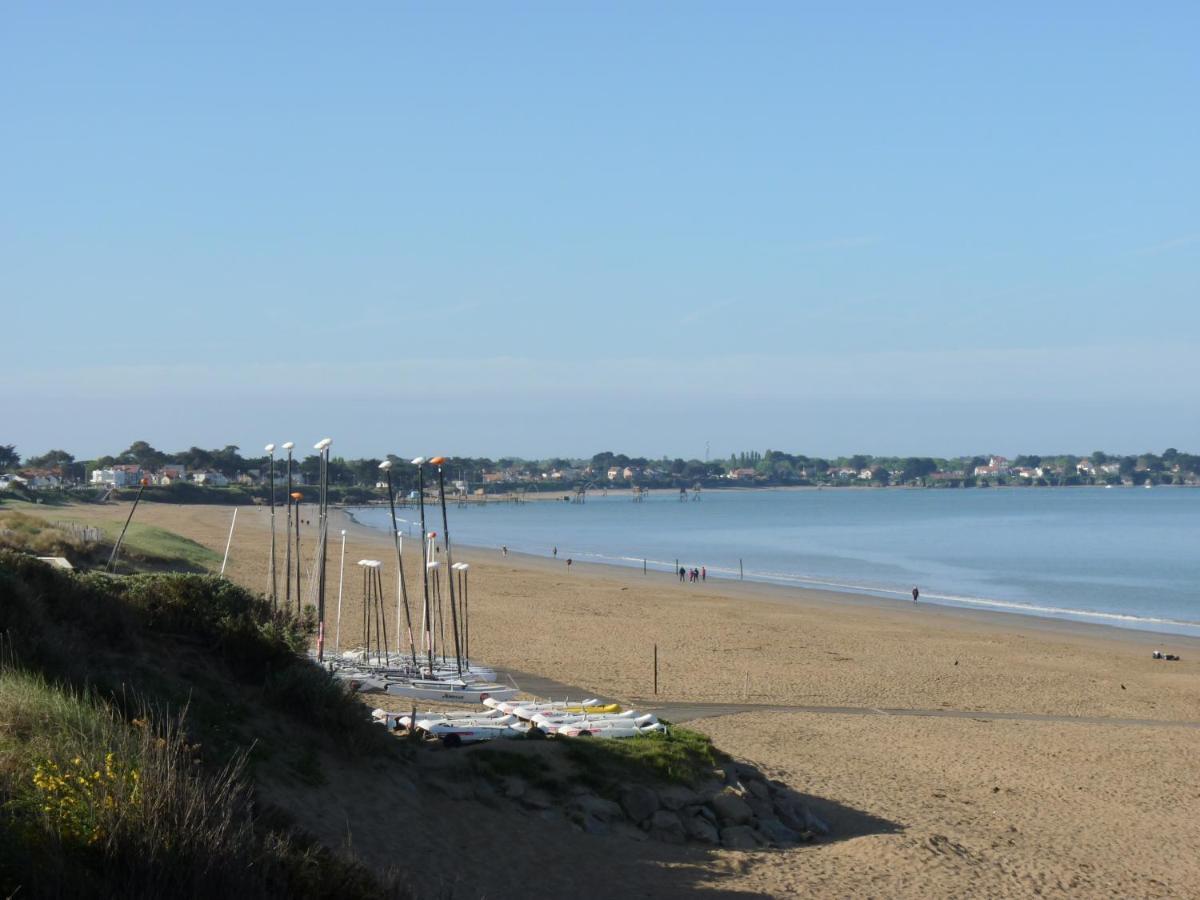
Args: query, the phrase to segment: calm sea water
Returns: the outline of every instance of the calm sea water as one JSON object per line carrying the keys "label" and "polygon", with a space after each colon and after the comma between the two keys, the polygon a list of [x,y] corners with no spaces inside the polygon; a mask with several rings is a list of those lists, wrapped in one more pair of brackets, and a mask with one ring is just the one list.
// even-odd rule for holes
{"label": "calm sea water", "polygon": [[[589,496],[587,503],[539,502],[449,508],[453,542],[547,556],[555,545],[561,558],[635,566],[667,570],[679,565],[707,567],[709,577],[738,577],[740,558],[746,579],[908,598],[913,584],[920,587],[922,601],[1071,619],[1200,636],[1200,490],[1166,488],[1084,489],[709,491],[697,502],[681,502],[670,491],[651,495],[638,504],[623,496]],[[387,529],[388,511],[373,509],[354,512],[362,523]],[[428,528],[440,531],[440,511],[427,508]],[[417,511],[404,508],[397,516],[415,520]]]}

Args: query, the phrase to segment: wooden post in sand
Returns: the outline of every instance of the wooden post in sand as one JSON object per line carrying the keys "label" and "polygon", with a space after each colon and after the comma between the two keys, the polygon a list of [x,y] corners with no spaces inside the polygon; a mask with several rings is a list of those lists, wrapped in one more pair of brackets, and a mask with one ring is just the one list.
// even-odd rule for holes
{"label": "wooden post in sand", "polygon": [[647,562],[645,558],[644,557],[643,564],[643,575],[647,574]]}
{"label": "wooden post in sand", "polygon": [[739,580],[744,580],[743,560],[739,557]]}
{"label": "wooden post in sand", "polygon": [[105,570],[109,572],[114,571],[119,552],[125,535],[141,497],[148,482],[148,478],[142,478],[139,489],[131,507],[129,514],[117,540],[112,550]]}
{"label": "wooden post in sand", "polygon": [[657,644],[654,644],[654,694],[658,695],[658,659]]}
{"label": "wooden post in sand", "polygon": [[222,564],[220,571],[220,577],[224,577],[226,567],[237,517],[238,508],[235,506]]}

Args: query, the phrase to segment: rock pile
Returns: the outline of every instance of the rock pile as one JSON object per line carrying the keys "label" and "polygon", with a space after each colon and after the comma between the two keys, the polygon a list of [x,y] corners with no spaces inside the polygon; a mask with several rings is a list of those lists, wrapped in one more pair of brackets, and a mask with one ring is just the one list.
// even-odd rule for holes
{"label": "rock pile", "polygon": [[698,789],[675,785],[655,789],[647,786],[629,786],[621,793],[619,805],[588,795],[574,798],[571,817],[587,831],[600,834],[614,824],[634,824],[651,839],[676,844],[691,842],[739,850],[786,846],[808,841],[829,833],[828,827],[804,805],[800,799],[782,783],[769,781],[753,766],[732,762],[727,768],[715,772],[713,782]]}
{"label": "rock pile", "polygon": [[621,790],[616,800],[603,797],[577,784],[562,796],[554,797],[514,776],[506,776],[494,785],[484,783],[473,788],[460,780],[445,782],[445,793],[453,797],[505,798],[540,814],[556,805],[576,827],[590,834],[619,834],[635,840],[654,840],[672,844],[690,843],[735,850],[753,850],[791,846],[830,834],[828,826],[807,808],[799,796],[781,782],[769,780],[754,767],[734,761],[714,771],[712,779],[699,787],[630,785]]}

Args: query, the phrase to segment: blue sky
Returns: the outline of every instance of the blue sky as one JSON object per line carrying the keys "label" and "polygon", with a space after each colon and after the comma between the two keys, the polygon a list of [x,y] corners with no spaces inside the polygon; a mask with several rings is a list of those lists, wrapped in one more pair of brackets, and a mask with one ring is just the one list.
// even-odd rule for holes
{"label": "blue sky", "polygon": [[601,449],[688,456],[767,446],[813,454],[1199,449],[1200,202],[1199,5],[1177,4],[678,4],[193,4],[7,4],[0,16],[0,288],[7,325],[0,379],[6,399],[0,438],[28,454],[60,446],[88,456],[144,439],[165,448],[310,440],[330,433],[346,455],[436,451],[454,454],[587,455]]}

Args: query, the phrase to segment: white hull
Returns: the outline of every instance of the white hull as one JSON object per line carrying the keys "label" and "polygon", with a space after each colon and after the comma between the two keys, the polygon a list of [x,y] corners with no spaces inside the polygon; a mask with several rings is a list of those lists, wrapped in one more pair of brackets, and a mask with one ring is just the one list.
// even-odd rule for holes
{"label": "white hull", "polygon": [[631,711],[627,713],[608,716],[589,717],[581,716],[557,719],[549,717],[535,718],[532,722],[549,734],[563,733],[566,729],[577,728],[594,731],[616,728],[645,727],[657,724],[658,720],[652,713],[639,716]]}
{"label": "white hull", "polygon": [[474,683],[428,680],[402,681],[396,680],[385,683],[384,691],[390,695],[433,702],[446,702],[480,704],[490,698],[505,698],[515,696],[517,688],[496,683]]}
{"label": "white hull", "polygon": [[616,726],[605,728],[600,728],[578,724],[564,726],[557,732],[557,736],[570,737],[596,737],[608,739],[617,739],[657,733],[666,733],[667,729],[660,722],[651,725],[641,726],[632,724],[625,726]]}

